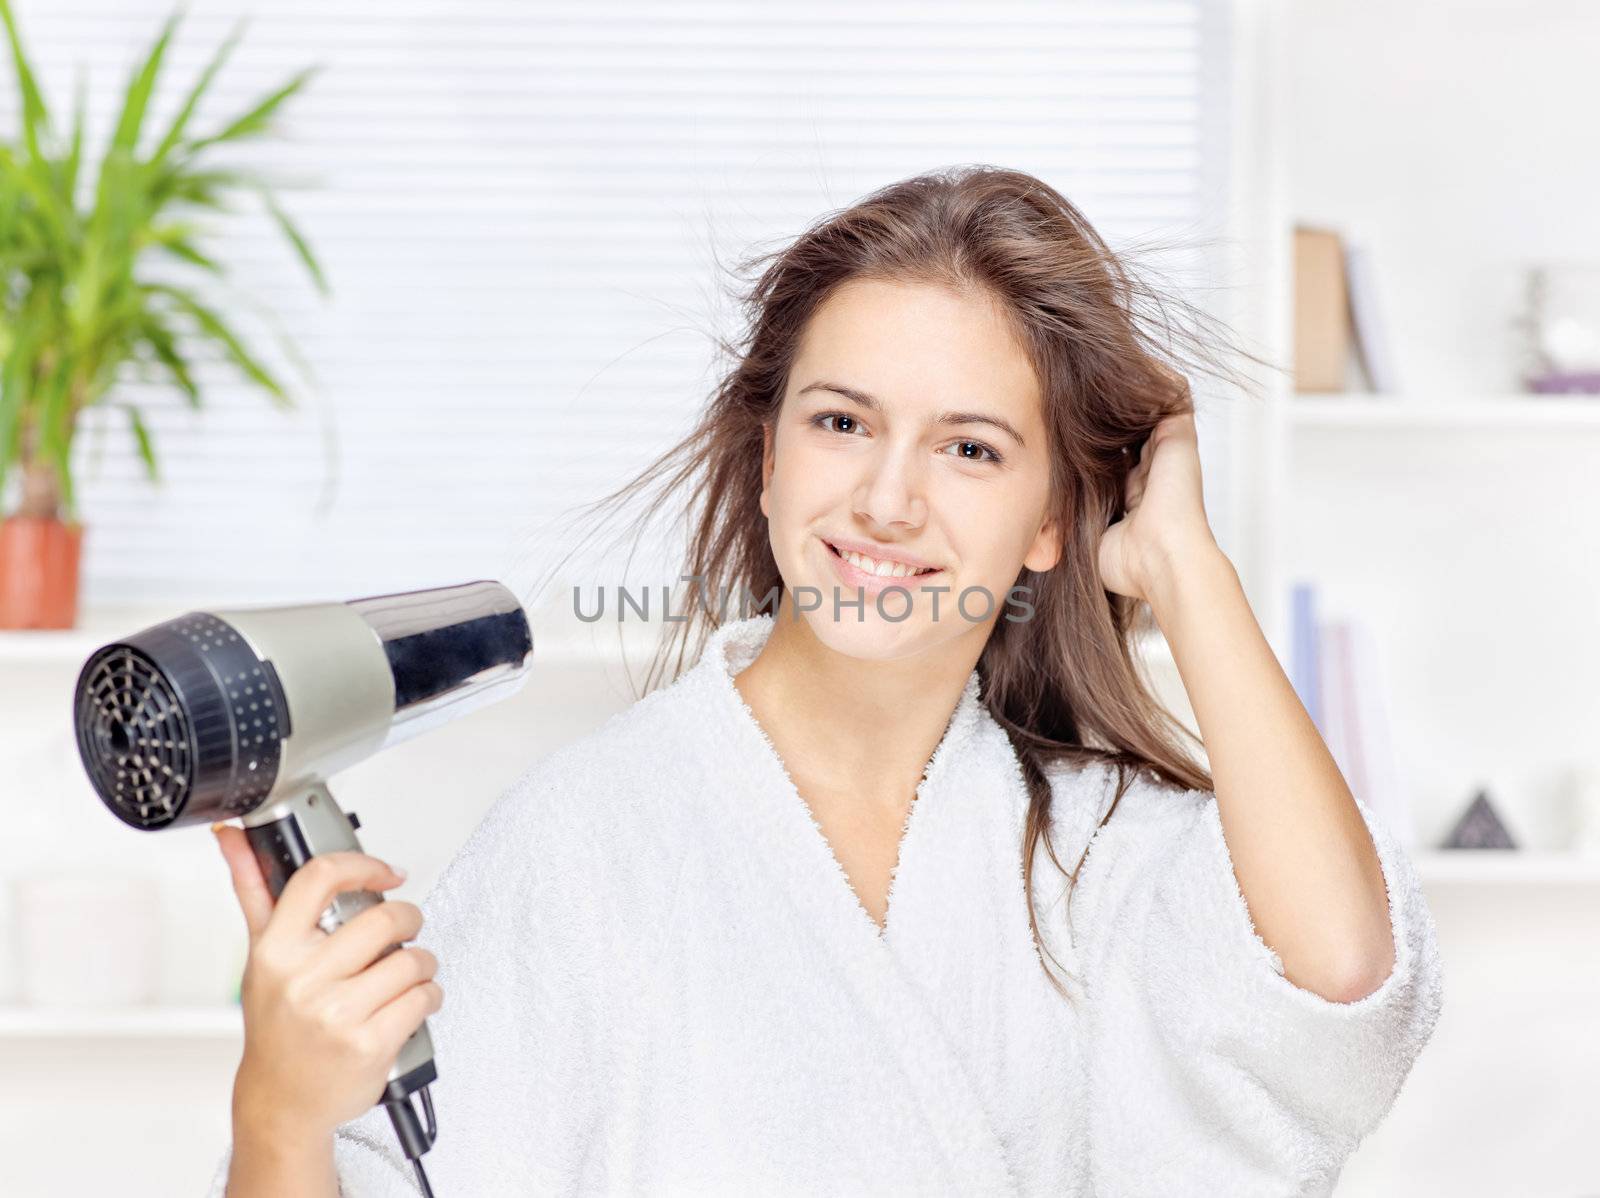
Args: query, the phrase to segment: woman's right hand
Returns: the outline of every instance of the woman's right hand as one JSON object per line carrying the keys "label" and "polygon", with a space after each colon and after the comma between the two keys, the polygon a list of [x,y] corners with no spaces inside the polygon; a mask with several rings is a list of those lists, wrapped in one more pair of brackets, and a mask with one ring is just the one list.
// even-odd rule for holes
{"label": "woman's right hand", "polygon": [[249,951],[241,989],[245,1036],[233,1097],[235,1140],[261,1135],[320,1138],[374,1106],[403,1043],[442,1002],[442,990],[433,978],[437,963],[432,953],[421,947],[403,947],[384,955],[389,946],[415,938],[423,922],[419,908],[405,901],[375,903],[329,936],[318,927],[318,917],[338,893],[359,890],[383,891],[399,885],[405,876],[380,860],[358,852],[321,853],[292,874],[275,904],[243,831],[227,824],[214,827],[249,933]]}

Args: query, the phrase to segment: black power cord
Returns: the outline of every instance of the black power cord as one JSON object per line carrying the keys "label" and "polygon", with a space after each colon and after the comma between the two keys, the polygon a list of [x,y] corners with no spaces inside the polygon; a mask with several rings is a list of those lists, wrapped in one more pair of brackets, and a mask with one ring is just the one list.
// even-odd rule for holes
{"label": "black power cord", "polygon": [[421,1097],[426,1123],[425,1128],[408,1097],[389,1101],[384,1104],[390,1116],[405,1155],[413,1164],[423,1198],[435,1198],[420,1157],[432,1147],[437,1137],[437,1125],[428,1086],[424,1085],[417,1092]]}

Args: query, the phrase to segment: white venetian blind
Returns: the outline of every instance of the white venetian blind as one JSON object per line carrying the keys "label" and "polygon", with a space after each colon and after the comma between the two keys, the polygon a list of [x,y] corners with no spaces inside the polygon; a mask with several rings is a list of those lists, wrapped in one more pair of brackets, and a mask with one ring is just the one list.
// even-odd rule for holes
{"label": "white venetian blind", "polygon": [[[208,129],[313,62],[323,71],[285,110],[281,135],[218,156],[300,185],[279,195],[322,259],[334,294],[319,297],[266,217],[251,209],[214,225],[233,284],[217,301],[292,386],[300,408],[279,412],[215,353],[200,356],[208,408],[192,413],[174,388],[129,376],[111,398],[139,404],[150,426],[166,484],[149,485],[120,410],[90,413],[75,448],[85,539],[84,602],[329,599],[496,576],[518,587],[543,567],[545,525],[570,505],[606,493],[687,429],[711,387],[712,333],[735,333],[717,265],[772,245],[883,183],[939,166],[978,161],[1028,170],[1065,192],[1112,242],[1214,239],[1224,202],[1225,6],[1199,3],[534,3],[527,0],[271,0],[191,0],[150,119],[160,129],[213,49],[245,12],[252,22],[200,115]],[[77,67],[88,70],[92,148],[98,151],[129,69],[169,12],[168,0],[13,0],[58,122],[65,123]],[[304,386],[253,305],[271,312],[308,361],[316,386]],[[7,68],[3,119],[14,128],[16,106]]]}

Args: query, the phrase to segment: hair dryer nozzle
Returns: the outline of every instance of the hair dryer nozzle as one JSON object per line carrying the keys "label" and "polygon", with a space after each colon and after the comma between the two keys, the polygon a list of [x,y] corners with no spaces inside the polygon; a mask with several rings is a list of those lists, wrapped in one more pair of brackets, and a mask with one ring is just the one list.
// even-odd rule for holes
{"label": "hair dryer nozzle", "polygon": [[238,632],[209,612],[193,612],[148,628],[95,651],[82,668],[75,688],[74,713],[77,746],[87,773],[101,799],[123,822],[144,830],[237,817],[253,810],[270,792],[278,774],[284,740],[291,732],[289,708],[272,662],[260,660]]}

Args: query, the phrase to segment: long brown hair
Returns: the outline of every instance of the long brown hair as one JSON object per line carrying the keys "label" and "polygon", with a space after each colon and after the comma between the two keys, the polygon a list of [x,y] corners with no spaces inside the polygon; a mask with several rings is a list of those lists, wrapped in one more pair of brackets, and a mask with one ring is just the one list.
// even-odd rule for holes
{"label": "long brown hair", "polygon": [[[1042,948],[1031,883],[1038,844],[1065,873],[1050,838],[1050,763],[1109,762],[1119,780],[1103,826],[1139,770],[1172,787],[1210,790],[1212,779],[1187,746],[1195,738],[1155,699],[1136,665],[1132,641],[1149,623],[1146,606],[1105,590],[1098,575],[1098,543],[1105,529],[1123,514],[1124,485],[1141,443],[1167,415],[1195,410],[1187,374],[1198,372],[1250,388],[1213,350],[1218,344],[1253,362],[1204,311],[1153,290],[1111,251],[1075,206],[1043,181],[1019,171],[977,165],[934,171],[891,184],[812,225],[791,243],[744,260],[734,274],[754,281],[736,296],[747,322],[739,342],[716,339],[728,366],[694,430],[622,487],[581,510],[612,507],[652,489],[651,507],[668,511],[667,497],[685,487],[686,554],[683,577],[706,603],[686,605],[681,622],[669,623],[644,690],[668,683],[698,657],[716,623],[711,597],[738,594],[756,597],[754,612],[774,612],[783,586],[760,507],[764,426],[775,421],[805,327],[823,302],[846,281],[864,279],[930,284],[996,298],[1032,362],[1040,386],[1051,454],[1051,506],[1065,533],[1061,560],[1049,571],[1019,573],[1036,613],[1029,621],[997,620],[977,665],[985,705],[1013,745],[1030,796],[1021,852],[1028,913],[1036,949]],[[1083,860],[1067,875],[1069,895]]]}

